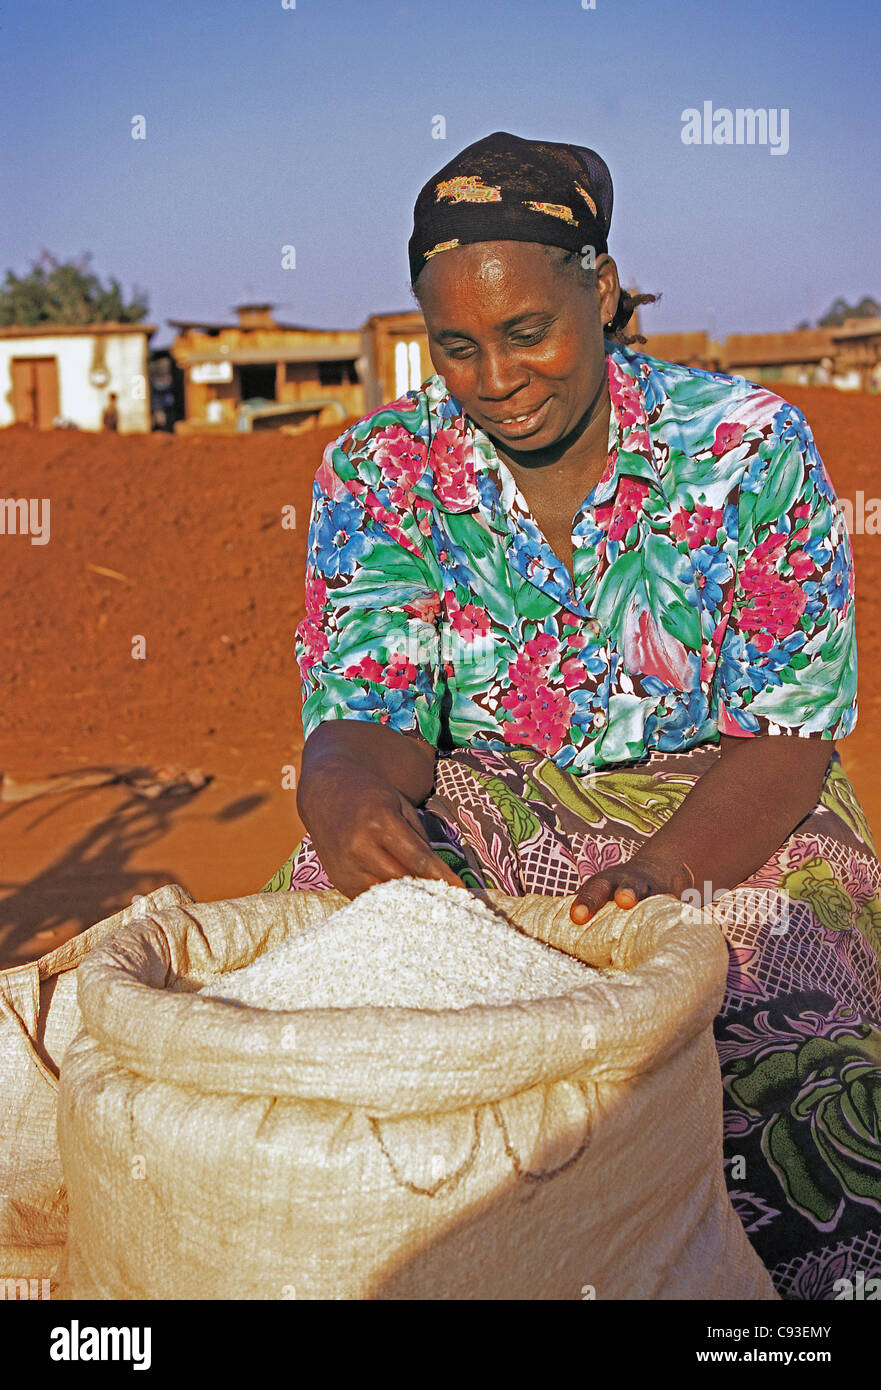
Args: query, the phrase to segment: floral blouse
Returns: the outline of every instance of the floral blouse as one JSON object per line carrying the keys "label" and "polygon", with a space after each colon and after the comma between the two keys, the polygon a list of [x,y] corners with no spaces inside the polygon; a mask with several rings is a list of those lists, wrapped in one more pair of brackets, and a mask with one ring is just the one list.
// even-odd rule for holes
{"label": "floral blouse", "polygon": [[465,414],[438,376],[348,428],[325,452],[314,486],[306,581],[306,615],[297,628],[296,652],[303,680],[305,734],[327,719],[360,719],[418,732],[434,746],[540,750],[575,773],[733,735],[845,736],[856,722],[856,653],[851,549],[841,510],[809,428],[799,410],[757,384],[659,361],[607,341],[606,358],[612,406],[607,470],[575,514],[572,531],[574,580],[550,547],[492,441]]}

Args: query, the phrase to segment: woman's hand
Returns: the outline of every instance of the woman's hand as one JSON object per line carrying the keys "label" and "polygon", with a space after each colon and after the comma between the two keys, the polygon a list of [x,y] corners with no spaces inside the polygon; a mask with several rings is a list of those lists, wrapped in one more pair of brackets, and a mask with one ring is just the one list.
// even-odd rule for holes
{"label": "woman's hand", "polygon": [[324,869],[334,886],[351,899],[379,883],[406,876],[441,880],[464,888],[458,876],[431,850],[413,803],[400,791],[370,770],[347,760],[327,760],[310,774],[308,805],[304,819]]}
{"label": "woman's hand", "polygon": [[697,781],[680,806],[652,836],[646,846],[627,863],[583,882],[570,911],[571,921],[583,926],[608,900],[625,909],[655,892],[679,895],[701,882],[701,900],[705,903],[736,887],[762,866],[817,803],[835,744],[824,739],[774,736],[732,737],[721,735],[719,758]]}
{"label": "woman's hand", "polygon": [[683,861],[667,861],[636,855],[626,863],[591,877],[581,884],[570,910],[570,919],[579,926],[587,923],[603,905],[613,900],[618,907],[626,909],[631,908],[644,899],[655,894],[671,894],[677,897],[694,886],[693,876]]}

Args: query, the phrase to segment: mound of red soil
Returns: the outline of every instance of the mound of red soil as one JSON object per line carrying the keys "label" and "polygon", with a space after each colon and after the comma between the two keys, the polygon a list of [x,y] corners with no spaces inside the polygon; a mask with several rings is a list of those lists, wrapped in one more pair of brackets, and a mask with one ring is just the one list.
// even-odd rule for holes
{"label": "mound of red soil", "polygon": [[[61,431],[36,433],[18,427],[2,432],[4,495],[51,499],[49,544],[35,546],[27,536],[1,537],[0,600],[7,615],[13,614],[0,715],[1,766],[63,767],[80,762],[175,762],[253,774],[255,756],[269,748],[274,769],[301,744],[291,632],[302,613],[304,556],[313,478],[324,443],[338,433],[338,427],[292,436],[270,433],[233,437],[119,436]],[[296,530],[282,527],[283,507],[295,508]]]}

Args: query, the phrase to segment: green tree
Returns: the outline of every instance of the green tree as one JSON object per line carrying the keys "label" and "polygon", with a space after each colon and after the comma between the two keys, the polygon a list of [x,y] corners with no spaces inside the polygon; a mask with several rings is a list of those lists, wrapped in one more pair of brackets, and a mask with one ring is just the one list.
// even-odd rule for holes
{"label": "green tree", "polygon": [[136,290],[127,304],[119,282],[111,277],[106,287],[89,268],[92,254],[86,254],[77,261],[62,262],[44,249],[27,274],[20,277],[7,269],[5,282],[0,288],[0,326],[35,326],[46,323],[75,325],[109,321],[135,323],[143,321],[149,311],[146,294]]}
{"label": "green tree", "polygon": [[818,327],[829,327],[840,326],[847,319],[869,318],[881,316],[881,307],[875,299],[869,296],[864,296],[856,305],[850,305],[845,298],[840,297],[836,300],[824,316],[818,320]]}

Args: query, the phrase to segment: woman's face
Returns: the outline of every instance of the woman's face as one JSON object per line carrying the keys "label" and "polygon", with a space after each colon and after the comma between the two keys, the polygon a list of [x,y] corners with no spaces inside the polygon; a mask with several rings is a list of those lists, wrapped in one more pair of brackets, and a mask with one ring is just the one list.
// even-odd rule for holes
{"label": "woman's face", "polygon": [[615,265],[609,256],[597,257],[595,286],[582,286],[572,275],[563,273],[538,244],[511,241],[475,243],[440,253],[427,264],[419,279],[419,298],[426,322],[432,363],[450,391],[477,426],[513,450],[535,451],[551,447],[574,429],[600,391],[605,375],[603,325],[614,315],[620,286]]}

